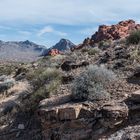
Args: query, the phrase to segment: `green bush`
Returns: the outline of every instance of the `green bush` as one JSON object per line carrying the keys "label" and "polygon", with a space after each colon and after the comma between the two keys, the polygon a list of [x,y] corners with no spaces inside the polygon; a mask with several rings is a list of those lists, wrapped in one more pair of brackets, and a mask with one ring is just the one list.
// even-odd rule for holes
{"label": "green bush", "polygon": [[109,40],[102,40],[104,41],[100,41],[98,45],[99,48],[103,50],[104,50],[110,47],[111,45],[111,41]]}
{"label": "green bush", "polygon": [[89,56],[90,55],[94,55],[99,53],[99,49],[95,48],[90,48],[88,51]]}
{"label": "green bush", "polygon": [[61,74],[59,70],[54,68],[50,68],[44,69],[41,68],[37,70],[32,71],[29,75],[28,73],[28,78],[33,87],[33,91],[31,96],[30,97],[27,101],[29,105],[28,107],[34,110],[38,105],[38,103],[42,100],[46,98],[48,98],[57,93],[57,89],[58,89],[61,83]]}
{"label": "green bush", "polygon": [[57,79],[61,79],[61,75],[60,71],[54,68],[48,68],[46,69],[40,69],[33,71],[29,74],[28,74],[27,78],[28,76],[28,80],[30,80],[35,89],[37,89],[45,84],[46,84],[53,80]]}
{"label": "green bush", "polygon": [[85,53],[85,52],[89,54],[90,55],[94,55],[99,53],[99,49],[95,47],[93,48],[84,48],[80,51],[83,53]]}
{"label": "green bush", "polygon": [[130,53],[131,58],[134,62],[134,60],[138,62],[140,62],[140,46],[137,46],[137,48],[131,52]]}
{"label": "green bush", "polygon": [[129,36],[126,41],[127,41],[127,44],[131,44],[136,45],[140,43],[140,30],[139,30],[132,32]]}
{"label": "green bush", "polygon": [[81,74],[81,75],[76,78],[73,84],[72,89],[72,99],[75,100],[81,101],[82,100],[91,100],[91,101],[95,100],[99,100],[108,99],[110,98],[109,93],[105,90],[108,84],[116,80],[116,78],[113,72],[103,67],[100,67],[91,65],[91,66],[88,67],[86,71]]}

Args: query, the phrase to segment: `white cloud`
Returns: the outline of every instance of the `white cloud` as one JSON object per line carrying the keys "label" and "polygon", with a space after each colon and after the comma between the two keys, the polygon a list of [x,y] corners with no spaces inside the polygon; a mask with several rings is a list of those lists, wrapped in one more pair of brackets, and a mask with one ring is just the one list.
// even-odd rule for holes
{"label": "white cloud", "polygon": [[124,19],[133,18],[136,20],[140,19],[139,18],[140,8],[140,1],[138,0],[86,0],[0,0],[0,20],[1,22],[6,21],[25,23],[44,23],[69,24],[90,24],[99,22],[101,23],[111,21],[116,21]]}
{"label": "white cloud", "polygon": [[0,29],[5,30],[11,30],[13,28],[6,26],[4,26],[0,25]]}
{"label": "white cloud", "polygon": [[56,30],[52,27],[50,26],[46,26],[38,32],[38,36],[41,36],[47,33],[50,33],[61,36],[67,36],[67,33]]}
{"label": "white cloud", "polygon": [[31,35],[32,33],[28,31],[18,31],[19,34],[27,36]]}

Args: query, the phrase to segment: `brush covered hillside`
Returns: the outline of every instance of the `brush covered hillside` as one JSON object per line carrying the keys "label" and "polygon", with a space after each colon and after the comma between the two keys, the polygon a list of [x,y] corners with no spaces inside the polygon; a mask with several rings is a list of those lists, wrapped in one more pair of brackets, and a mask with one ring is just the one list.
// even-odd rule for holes
{"label": "brush covered hillside", "polygon": [[3,62],[0,63],[0,140],[80,140],[140,140],[140,79],[140,33],[139,26],[132,19],[127,21],[123,21],[115,25],[109,26],[100,27],[99,31],[79,45],[74,47],[72,52],[58,54],[54,56],[48,55],[38,60],[31,63]]}
{"label": "brush covered hillside", "polygon": [[0,41],[0,61],[12,61],[23,62],[27,62],[37,60],[40,55],[42,55],[43,51],[47,48],[44,46],[38,45],[34,43],[27,40],[25,41],[18,41],[20,42],[15,41],[3,42],[5,41]]}

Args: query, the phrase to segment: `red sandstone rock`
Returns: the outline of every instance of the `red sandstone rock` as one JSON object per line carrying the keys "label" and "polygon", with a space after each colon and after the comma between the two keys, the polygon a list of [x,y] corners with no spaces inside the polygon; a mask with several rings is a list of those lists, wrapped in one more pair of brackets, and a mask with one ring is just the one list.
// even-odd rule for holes
{"label": "red sandstone rock", "polygon": [[59,55],[57,54],[61,54],[63,53],[56,49],[52,49],[49,51],[49,55],[54,56]]}
{"label": "red sandstone rock", "polygon": [[94,34],[93,34],[91,38],[88,38],[84,40],[83,44],[79,44],[81,45],[77,46],[77,49],[82,48],[84,46],[93,45],[95,43],[99,43],[100,41],[107,40],[116,40],[127,37],[130,33],[131,32],[134,30],[136,30],[140,29],[140,24],[136,24],[135,21],[131,20],[126,20],[128,21],[122,21],[115,25],[108,26],[104,25],[99,26],[99,27],[98,31]]}

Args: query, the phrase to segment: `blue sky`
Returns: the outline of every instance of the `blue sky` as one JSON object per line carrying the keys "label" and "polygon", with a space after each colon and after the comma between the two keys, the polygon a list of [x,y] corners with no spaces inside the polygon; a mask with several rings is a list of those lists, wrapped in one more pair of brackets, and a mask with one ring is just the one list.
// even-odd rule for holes
{"label": "blue sky", "polygon": [[137,21],[135,22],[140,22],[140,1],[138,0],[79,0],[0,0],[0,40],[9,41],[28,40],[50,47],[56,43],[62,38],[69,39],[76,44],[81,43],[86,37],[90,36],[97,30],[99,25],[104,24],[114,24],[122,20],[133,19]]}

